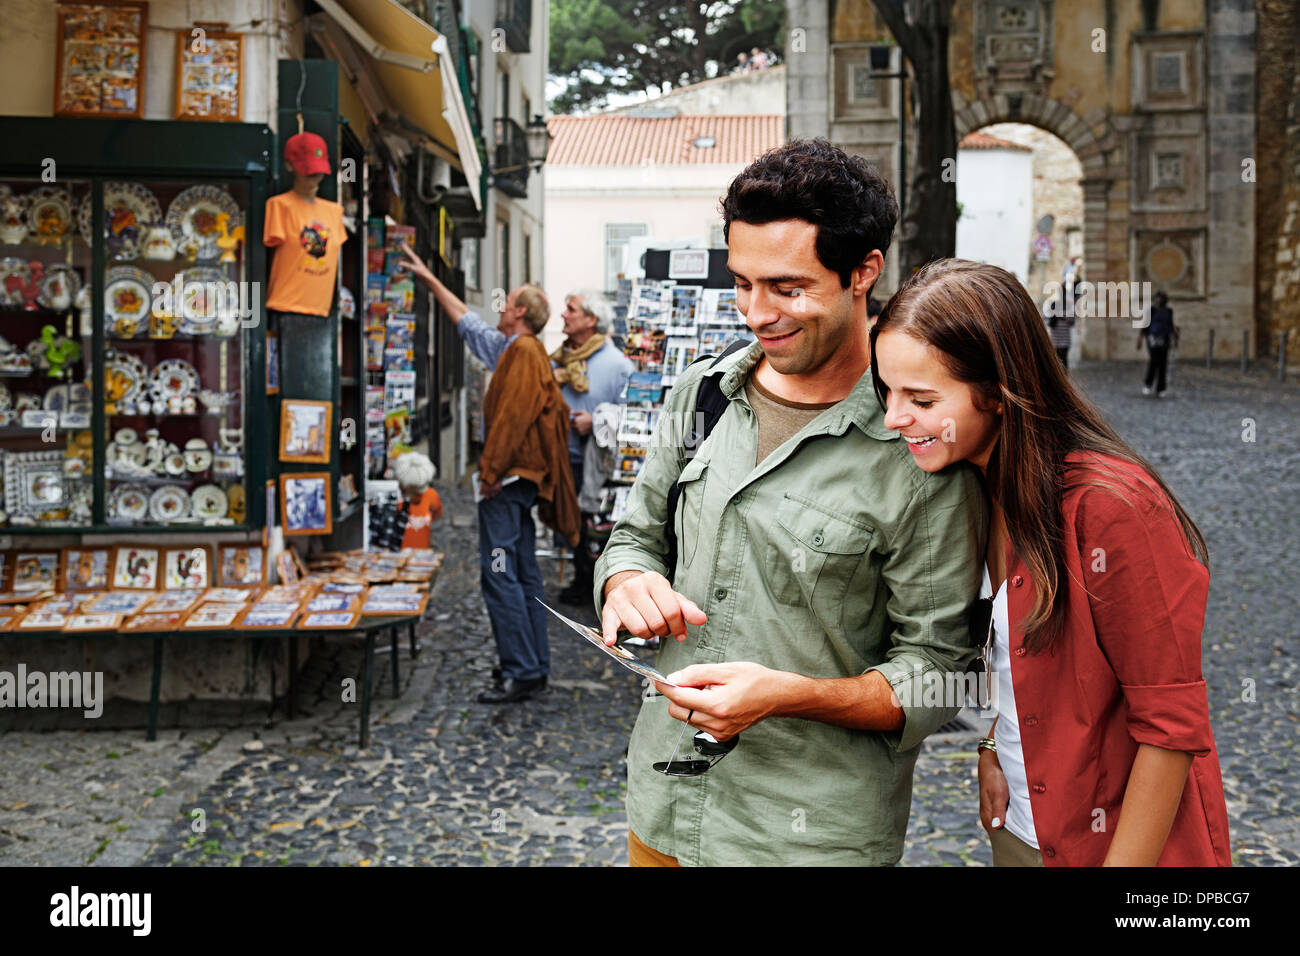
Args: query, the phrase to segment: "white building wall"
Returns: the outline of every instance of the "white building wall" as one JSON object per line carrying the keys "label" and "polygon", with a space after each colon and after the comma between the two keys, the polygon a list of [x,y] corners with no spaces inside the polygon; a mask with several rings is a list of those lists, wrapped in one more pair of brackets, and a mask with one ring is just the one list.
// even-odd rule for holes
{"label": "white building wall", "polygon": [[997,265],[1013,273],[1024,283],[1028,282],[1033,226],[1033,190],[1032,153],[1006,149],[959,149],[957,164],[957,200],[962,210],[957,224],[956,257]]}
{"label": "white building wall", "polygon": [[[142,118],[150,120],[173,120],[177,34],[190,35],[194,22],[227,22],[232,30],[243,35],[245,73],[243,91],[242,121],[276,126],[276,60],[302,56],[302,0],[150,0],[145,48],[145,89]],[[0,14],[0,115],[53,116],[57,30],[56,0],[4,0]]]}

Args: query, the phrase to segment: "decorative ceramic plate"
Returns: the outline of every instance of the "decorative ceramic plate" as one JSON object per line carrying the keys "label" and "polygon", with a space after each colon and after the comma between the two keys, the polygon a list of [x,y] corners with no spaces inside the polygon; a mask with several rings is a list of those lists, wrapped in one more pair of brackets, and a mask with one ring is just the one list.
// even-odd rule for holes
{"label": "decorative ceramic plate", "polygon": [[56,263],[48,266],[40,283],[36,302],[45,308],[57,311],[65,311],[73,306],[77,295],[82,286],[81,276],[76,268],[66,263]]}
{"label": "decorative ceramic plate", "polygon": [[180,476],[186,474],[186,463],[183,455],[179,451],[168,454],[165,458],[163,464],[164,470],[168,475],[175,476]]}
{"label": "decorative ceramic plate", "polygon": [[60,244],[73,227],[74,203],[68,191],[55,186],[43,186],[28,194],[28,209],[27,213],[30,236],[41,244]]}
{"label": "decorative ceramic plate", "polygon": [[184,489],[175,485],[164,485],[153,492],[149,502],[149,516],[159,522],[170,522],[184,519],[189,516],[190,508],[190,497]]}
{"label": "decorative ceramic plate", "polygon": [[218,485],[208,484],[195,489],[190,500],[191,509],[195,517],[203,519],[212,519],[226,517],[228,510],[228,499],[226,494]]}
{"label": "decorative ceramic plate", "polygon": [[114,489],[109,499],[109,516],[132,520],[138,520],[148,513],[150,500],[148,489],[138,485],[121,485]]}
{"label": "decorative ceramic plate", "polygon": [[[187,269],[182,272],[182,307],[179,330],[184,334],[209,334],[214,330],[221,315],[238,304],[227,301],[226,290],[229,279],[221,268],[208,266]],[[220,284],[220,289],[213,288],[213,283]]]}
{"label": "decorative ceramic plate", "polygon": [[144,363],[136,356],[118,349],[112,360],[106,362],[106,398],[111,402],[135,401],[144,395],[144,388],[148,378],[148,371]]}
{"label": "decorative ceramic plate", "polygon": [[200,387],[199,375],[192,364],[185,360],[173,358],[162,361],[154,368],[149,377],[149,389],[156,401],[165,402],[172,399],[182,399],[195,393]]}
{"label": "decorative ceramic plate", "polygon": [[105,331],[107,335],[119,338],[130,338],[148,329],[148,318],[151,310],[152,290],[155,280],[151,274],[133,266],[117,266],[107,270],[105,290]]}
{"label": "decorative ceramic plate", "polygon": [[222,236],[217,217],[223,213],[230,216],[225,228],[229,231],[243,224],[237,201],[224,188],[213,185],[197,185],[180,192],[168,207],[165,223],[170,228],[179,250],[189,240],[198,245],[195,258],[203,260],[216,259],[221,253],[216,240]]}
{"label": "decorative ceramic plate", "polygon": [[8,410],[11,407],[12,401],[10,393],[6,385],[0,381],[0,411]]}
{"label": "decorative ceramic plate", "polygon": [[[161,206],[150,190],[140,183],[110,182],[103,186],[105,235],[113,258],[119,260],[136,258],[142,244],[146,225],[162,221]],[[89,195],[82,204],[79,215],[81,236],[88,245],[92,245],[92,203]]]}
{"label": "decorative ceramic plate", "polygon": [[31,270],[26,260],[12,256],[0,258],[0,305],[22,305],[24,301],[21,289],[15,289],[12,293],[8,290],[7,281],[11,276],[18,276],[24,287],[31,281]]}

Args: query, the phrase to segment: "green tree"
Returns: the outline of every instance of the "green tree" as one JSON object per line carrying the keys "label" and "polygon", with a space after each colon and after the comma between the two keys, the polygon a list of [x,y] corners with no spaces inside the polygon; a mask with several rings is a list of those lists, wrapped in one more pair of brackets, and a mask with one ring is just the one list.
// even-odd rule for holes
{"label": "green tree", "polygon": [[603,106],[610,94],[666,90],[728,72],[736,66],[738,54],[756,47],[766,51],[770,59],[781,49],[784,3],[767,0],[734,0],[725,3],[696,0],[551,0],[550,69],[552,79],[564,83],[564,89],[550,101],[554,113],[572,113]]}
{"label": "green tree", "polygon": [[903,279],[930,260],[954,255],[958,212],[955,181],[956,135],[949,77],[948,48],[953,0],[926,0],[922,3],[907,3],[902,0],[872,0],[875,7],[900,46],[911,68],[911,103],[917,114],[918,139],[911,170],[902,170],[910,184],[901,231],[902,275]]}

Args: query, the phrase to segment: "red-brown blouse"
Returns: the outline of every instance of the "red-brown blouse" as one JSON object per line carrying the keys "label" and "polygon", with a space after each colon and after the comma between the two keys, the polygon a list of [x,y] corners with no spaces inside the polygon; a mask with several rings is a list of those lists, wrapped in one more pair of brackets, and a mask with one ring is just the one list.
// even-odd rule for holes
{"label": "red-brown blouse", "polygon": [[[1033,583],[1009,543],[1007,550],[1008,602],[1012,674],[1035,830],[1046,866],[1101,866],[1117,826],[1128,779],[1140,743],[1194,755],[1176,815],[1158,866],[1231,866],[1226,804],[1201,665],[1201,642],[1210,573],[1189,551],[1169,501],[1145,470],[1110,456],[1067,455],[1068,486],[1063,502],[1068,616],[1054,652],[1028,652],[1020,625],[1033,605]],[[1090,456],[1118,469],[1124,487],[1120,493],[1087,484],[1094,469],[1078,467]]]}

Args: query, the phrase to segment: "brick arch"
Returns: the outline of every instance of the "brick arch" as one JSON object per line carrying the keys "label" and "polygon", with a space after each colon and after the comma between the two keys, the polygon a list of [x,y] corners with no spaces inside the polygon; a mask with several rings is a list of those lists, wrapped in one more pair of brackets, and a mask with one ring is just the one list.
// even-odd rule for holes
{"label": "brick arch", "polygon": [[[1097,108],[1082,117],[1065,102],[1035,93],[1001,94],[968,102],[954,102],[957,138],[994,123],[1017,122],[1032,125],[1054,134],[1072,148],[1081,163],[1084,200],[1083,231],[1085,277],[1094,282],[1121,280],[1128,276],[1128,209],[1125,201],[1122,210],[1112,208],[1112,185],[1127,183],[1124,138],[1113,128],[1108,109]],[[1120,353],[1113,323],[1082,320],[1077,330],[1086,357],[1109,358]]]}
{"label": "brick arch", "polygon": [[1119,155],[1120,137],[1113,127],[1105,110],[1095,110],[1086,117],[1078,115],[1066,102],[1049,97],[1031,93],[1018,94],[1002,94],[969,102],[955,112],[957,140],[971,132],[995,123],[1018,122],[1036,126],[1057,136],[1073,149],[1081,163],[1085,181],[1097,179],[1113,180],[1123,178]]}

